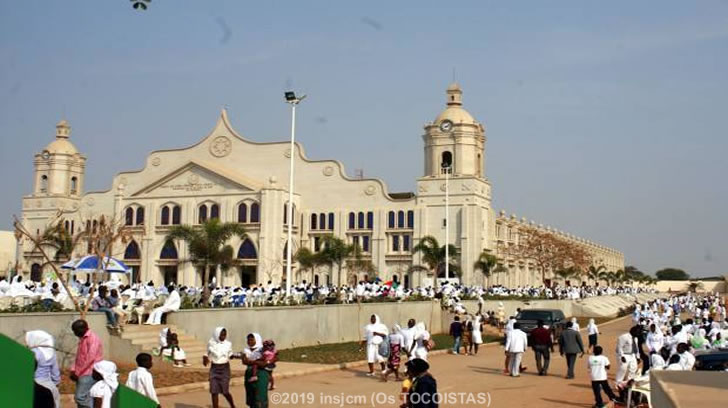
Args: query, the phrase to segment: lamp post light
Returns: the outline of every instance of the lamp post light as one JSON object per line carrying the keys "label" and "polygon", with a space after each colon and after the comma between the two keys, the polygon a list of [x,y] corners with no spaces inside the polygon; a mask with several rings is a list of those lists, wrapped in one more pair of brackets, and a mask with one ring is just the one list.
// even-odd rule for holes
{"label": "lamp post light", "polygon": [[19,270],[20,255],[21,251],[22,233],[17,229],[14,231],[14,235],[16,239],[16,247],[15,262],[14,273],[9,273],[10,277],[8,278],[12,279],[14,276],[19,274],[18,268]]}
{"label": "lamp post light", "polygon": [[292,273],[291,269],[292,257],[292,237],[293,215],[293,200],[294,178],[294,164],[295,142],[295,117],[296,107],[307,95],[303,95],[298,98],[293,91],[286,91],[284,95],[286,103],[290,104],[292,117],[291,122],[290,157],[289,185],[288,204],[286,207],[287,215],[287,234],[286,267],[286,292],[287,296],[291,296],[291,291]]}
{"label": "lamp post light", "polygon": [[442,167],[445,174],[445,239],[445,280],[448,281],[449,279],[449,175],[452,168],[451,163],[443,162]]}

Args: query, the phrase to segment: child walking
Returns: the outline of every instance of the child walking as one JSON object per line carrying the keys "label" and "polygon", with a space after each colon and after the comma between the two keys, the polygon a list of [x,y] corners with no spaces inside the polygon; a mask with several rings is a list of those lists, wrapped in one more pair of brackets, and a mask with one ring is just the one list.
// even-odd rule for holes
{"label": "child walking", "polygon": [[136,356],[136,360],[138,367],[136,370],[130,372],[126,384],[126,386],[153,400],[159,405],[159,401],[154,387],[152,374],[150,372],[153,365],[152,355],[146,353],[140,353]]}
{"label": "child walking", "polygon": [[209,389],[211,396],[213,408],[219,408],[219,393],[223,395],[230,405],[231,408],[235,408],[234,401],[229,389],[231,375],[230,366],[230,360],[234,358],[232,348],[232,343],[227,340],[227,330],[223,327],[217,327],[214,331],[212,336],[208,342],[207,353],[203,357],[203,366],[211,365],[209,376]]}
{"label": "child walking", "polygon": [[618,399],[610,387],[607,380],[607,371],[610,367],[610,363],[607,357],[602,355],[603,350],[601,346],[595,345],[593,348],[593,353],[588,360],[588,366],[590,373],[592,388],[595,398],[596,403],[595,407],[598,408],[606,407],[601,396],[601,390],[605,390],[604,391],[611,401],[617,401]]}

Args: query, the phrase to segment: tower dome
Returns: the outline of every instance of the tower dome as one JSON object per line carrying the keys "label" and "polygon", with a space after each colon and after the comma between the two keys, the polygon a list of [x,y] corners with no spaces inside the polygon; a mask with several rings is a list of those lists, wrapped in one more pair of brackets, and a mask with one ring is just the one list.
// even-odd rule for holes
{"label": "tower dome", "polygon": [[446,109],[441,112],[435,120],[434,124],[438,124],[445,120],[449,120],[454,124],[477,124],[477,122],[469,112],[462,107],[462,90],[457,83],[453,82],[448,87],[446,91],[447,99],[446,103],[447,105]]}
{"label": "tower dome", "polygon": [[46,146],[45,150],[52,154],[69,154],[73,155],[79,152],[74,145],[69,140],[71,128],[68,122],[64,119],[59,122],[56,126],[56,140],[55,140]]}

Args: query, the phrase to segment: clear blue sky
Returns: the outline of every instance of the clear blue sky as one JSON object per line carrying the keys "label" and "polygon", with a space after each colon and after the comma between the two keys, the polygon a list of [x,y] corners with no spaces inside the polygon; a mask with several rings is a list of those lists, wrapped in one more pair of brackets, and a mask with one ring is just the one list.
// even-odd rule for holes
{"label": "clear blue sky", "polygon": [[53,139],[55,122],[66,116],[73,128],[72,141],[88,156],[87,185],[89,190],[107,189],[115,172],[140,168],[150,150],[191,145],[208,133],[224,105],[236,129],[249,139],[260,141],[286,140],[290,117],[280,94],[289,85],[310,95],[300,109],[298,135],[310,157],[342,159],[350,173],[362,167],[366,175],[383,177],[393,191],[411,191],[422,170],[422,124],[433,119],[444,104],[444,90],[456,69],[467,109],[487,126],[487,173],[493,185],[494,206],[624,250],[628,262],[650,273],[664,266],[682,267],[696,277],[725,273],[728,265],[728,140],[726,133],[728,86],[728,2],[724,1],[582,1],[484,2],[302,1],[270,2],[154,0],[147,11],[133,11],[130,1],[0,1],[0,170],[3,194],[0,198],[0,226],[9,228],[12,214],[20,213],[21,196],[32,190],[32,156]]}

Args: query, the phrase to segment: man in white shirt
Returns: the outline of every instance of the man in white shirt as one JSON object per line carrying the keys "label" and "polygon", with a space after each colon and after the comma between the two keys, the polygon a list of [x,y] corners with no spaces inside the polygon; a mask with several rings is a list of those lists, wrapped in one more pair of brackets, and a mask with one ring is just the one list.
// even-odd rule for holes
{"label": "man in white shirt", "polygon": [[602,389],[611,401],[616,401],[617,397],[613,392],[607,381],[607,371],[610,367],[610,363],[607,357],[602,355],[603,351],[602,347],[597,345],[593,350],[593,355],[588,358],[588,368],[590,372],[591,383],[596,403],[595,407],[605,407],[601,394]]}
{"label": "man in white shirt", "polygon": [[635,377],[637,371],[638,355],[637,341],[635,337],[639,335],[639,326],[635,326],[631,328],[629,333],[625,333],[619,336],[617,340],[616,354],[619,365],[615,378],[616,383],[619,384],[625,383]]}
{"label": "man in white shirt", "polygon": [[179,310],[181,303],[181,299],[178,291],[174,287],[173,285],[170,285],[169,290],[170,293],[164,304],[160,307],[155,308],[150,314],[148,319],[145,324],[150,325],[160,325],[162,317],[165,313],[175,312],[175,311]]}
{"label": "man in white shirt", "polygon": [[523,354],[527,346],[528,340],[527,334],[520,329],[520,324],[515,323],[513,328],[507,336],[505,347],[506,354],[510,356],[510,375],[513,377],[520,377],[520,367]]}
{"label": "man in white shirt", "polygon": [[152,374],[149,371],[153,364],[151,355],[147,353],[141,353],[137,355],[136,360],[138,367],[135,371],[130,371],[126,386],[136,391],[159,404],[159,401],[154,387]]}
{"label": "man in white shirt", "polygon": [[694,365],[696,360],[693,354],[689,350],[689,346],[685,343],[681,343],[677,345],[677,354],[680,358],[680,364],[685,371],[692,371]]}

